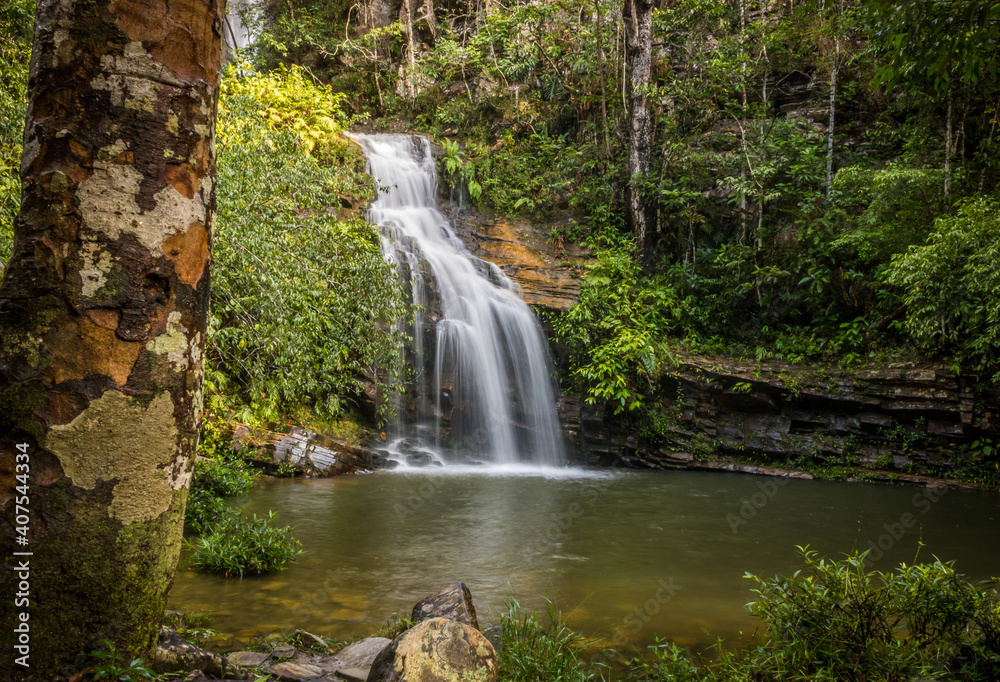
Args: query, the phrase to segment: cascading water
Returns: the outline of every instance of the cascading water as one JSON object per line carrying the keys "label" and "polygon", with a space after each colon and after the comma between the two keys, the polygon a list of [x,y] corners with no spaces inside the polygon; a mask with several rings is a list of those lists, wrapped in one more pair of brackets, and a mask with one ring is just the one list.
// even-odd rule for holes
{"label": "cascading water", "polygon": [[399,399],[390,452],[402,463],[427,459],[440,463],[455,461],[456,457],[497,464],[528,464],[554,467],[564,463],[564,448],[557,418],[546,342],[536,318],[516,293],[516,285],[494,264],[472,257],[437,206],[435,162],[428,139],[405,135],[356,135],[351,136],[363,147],[371,173],[387,191],[381,193],[370,209],[370,219],[381,227],[385,253],[396,263],[402,282],[410,294],[414,315],[406,330],[413,340],[405,359],[411,369],[410,389]]}

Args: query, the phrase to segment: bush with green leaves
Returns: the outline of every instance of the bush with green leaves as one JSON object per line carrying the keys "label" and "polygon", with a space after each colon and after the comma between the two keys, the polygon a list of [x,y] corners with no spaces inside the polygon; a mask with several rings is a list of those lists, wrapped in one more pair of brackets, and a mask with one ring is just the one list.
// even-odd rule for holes
{"label": "bush with green leaves", "polygon": [[105,639],[100,642],[100,647],[91,652],[90,656],[97,662],[84,672],[84,680],[96,682],[100,681],[113,682],[149,682],[165,679],[165,675],[158,675],[146,666],[143,658],[137,658],[130,661],[121,653],[117,651],[114,643],[109,640]]}
{"label": "bush with green leaves", "polygon": [[617,413],[642,407],[654,385],[663,364],[669,357],[666,334],[677,328],[685,304],[679,298],[675,289],[643,278],[636,263],[626,249],[603,251],[583,283],[578,302],[565,313],[552,317],[552,324],[558,341],[568,346],[570,381],[585,392],[587,403],[607,405]]}
{"label": "bush with green leaves", "polygon": [[272,417],[300,403],[311,403],[319,414],[338,415],[343,399],[363,390],[359,375],[376,367],[394,367],[400,340],[394,321],[405,312],[393,268],[382,255],[377,229],[365,220],[341,212],[344,205],[358,205],[373,196],[371,177],[364,174],[360,148],[340,134],[348,121],[340,108],[342,97],[314,81],[299,67],[260,75],[247,67],[228,69],[222,82],[218,136],[218,223],[213,246],[212,312],[208,350],[210,391],[235,396],[251,407],[250,414]]}
{"label": "bush with green leaves", "polygon": [[199,458],[195,463],[185,513],[185,531],[194,534],[203,534],[222,518],[235,512],[227,503],[228,499],[248,494],[256,483],[257,474],[242,457],[233,452],[226,436],[226,427],[218,422],[206,421],[203,425],[198,450]]}
{"label": "bush with green leaves", "polygon": [[902,326],[917,345],[928,350],[954,351],[956,358],[979,371],[995,377],[1000,359],[1000,249],[1000,202],[990,198],[979,198],[961,204],[955,213],[938,218],[925,244],[911,246],[893,259],[888,269],[887,282],[901,288],[906,314]]}
{"label": "bush with green leaves", "polygon": [[751,641],[732,649],[720,643],[712,655],[691,657],[671,643],[659,643],[650,649],[650,657],[631,661],[629,679],[651,681],[718,682],[904,682],[912,680],[937,680],[953,682],[988,682],[996,679],[1000,671],[1000,601],[995,582],[975,583],[957,573],[951,563],[903,564],[889,572],[870,569],[868,552],[852,554],[841,560],[826,560],[807,548],[800,548],[804,566],[791,575],[767,578],[746,574],[755,584],[756,599],[748,605],[749,611],[760,619],[765,629]]}
{"label": "bush with green leaves", "polygon": [[201,570],[242,577],[246,574],[260,574],[284,569],[287,563],[302,553],[301,544],[290,535],[292,527],[279,527],[272,525],[276,513],[270,511],[267,516],[259,517],[255,514],[250,520],[236,515],[227,515],[212,526],[210,531],[196,540],[192,562],[195,567]]}
{"label": "bush with green leaves", "polygon": [[608,671],[605,665],[592,663],[583,653],[592,642],[587,642],[580,633],[569,627],[552,604],[548,606],[547,623],[533,610],[525,611],[514,598],[509,597],[506,604],[507,612],[500,615],[499,626],[501,644],[498,650],[499,678],[502,682],[584,682],[604,679],[603,674]]}

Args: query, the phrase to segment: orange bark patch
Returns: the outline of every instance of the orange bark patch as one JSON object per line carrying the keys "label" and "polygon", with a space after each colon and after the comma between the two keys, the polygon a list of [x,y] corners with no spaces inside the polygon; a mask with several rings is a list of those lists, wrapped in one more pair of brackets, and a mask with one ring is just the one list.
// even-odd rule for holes
{"label": "orange bark patch", "polygon": [[119,311],[110,309],[89,309],[86,312],[88,318],[99,326],[113,331],[117,329],[119,324],[120,315]]}
{"label": "orange bark patch", "polygon": [[115,331],[92,321],[87,317],[79,317],[59,326],[47,344],[53,351],[50,365],[46,372],[47,377],[55,384],[71,380],[78,380],[97,375],[111,378],[116,385],[123,386],[127,380],[143,346],[142,342],[123,341],[116,336]]}
{"label": "orange bark patch", "polygon": [[189,226],[186,232],[176,234],[165,241],[162,247],[164,255],[174,263],[175,272],[181,281],[195,288],[200,280],[209,257],[207,231],[203,223],[196,221]]}
{"label": "orange bark patch", "polygon": [[199,185],[198,178],[190,165],[186,164],[167,164],[164,169],[164,180],[182,195],[189,199],[193,199]]}
{"label": "orange bark patch", "polygon": [[82,161],[90,158],[90,151],[88,147],[80,143],[74,139],[70,139],[69,144],[70,152]]}
{"label": "orange bark patch", "polygon": [[[116,15],[116,23],[132,41],[143,42],[154,59],[169,69],[178,77],[189,84],[201,80],[213,85],[217,84],[221,57],[220,42],[222,19],[220,13],[223,2],[207,2],[203,0],[173,0],[168,3],[163,0],[116,0],[108,7]],[[217,34],[215,26],[221,30]]]}

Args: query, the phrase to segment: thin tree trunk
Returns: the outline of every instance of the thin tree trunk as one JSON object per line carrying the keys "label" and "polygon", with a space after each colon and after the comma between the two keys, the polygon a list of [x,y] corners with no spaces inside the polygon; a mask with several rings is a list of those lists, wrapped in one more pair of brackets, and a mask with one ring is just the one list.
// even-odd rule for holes
{"label": "thin tree trunk", "polygon": [[405,28],[407,35],[409,63],[410,67],[407,81],[410,99],[415,101],[415,85],[414,81],[415,71],[415,50],[414,29],[412,0],[405,0]]}
{"label": "thin tree trunk", "polygon": [[952,140],[953,136],[953,89],[949,78],[947,93],[946,135],[946,144],[944,166],[944,197],[947,202],[950,193],[951,175]]}
{"label": "thin tree trunk", "polygon": [[[765,62],[765,66],[762,89],[762,98],[763,110],[760,125],[760,144],[763,149],[768,112],[767,108],[768,98],[767,84],[769,75],[769,57],[765,46],[763,50]],[[766,191],[761,182],[758,210],[758,222],[756,240],[758,250],[763,249],[763,215]]]}
{"label": "thin tree trunk", "polygon": [[599,72],[601,91],[601,108],[604,143],[604,154],[605,158],[610,157],[610,143],[607,110],[607,98],[605,68],[603,46],[603,24],[601,6],[601,0],[594,0],[594,4],[596,9],[597,27],[597,42],[599,66]]}
{"label": "thin tree trunk", "polygon": [[645,271],[649,270],[652,258],[653,224],[650,208],[643,197],[641,184],[649,173],[651,164],[652,128],[648,91],[651,82],[652,64],[652,0],[627,0],[624,14],[630,76],[628,84],[629,105],[629,169],[630,181],[627,193],[628,214],[635,238],[637,256]]}
{"label": "thin tree trunk", "polygon": [[[748,116],[747,67],[747,53],[745,45],[746,37],[746,0],[740,0],[740,31],[742,90],[742,117],[743,121],[740,127],[741,142],[744,159],[746,158],[747,150],[746,132],[745,128]],[[740,244],[744,244],[747,234],[747,212],[748,208],[746,186],[745,182],[747,173],[747,168],[746,164],[741,163],[740,176],[744,182],[740,200],[741,227]]]}
{"label": "thin tree trunk", "polygon": [[[152,653],[180,550],[185,506],[202,413],[202,364],[210,289],[209,256],[215,213],[214,133],[224,3],[207,0],[155,4],[140,0],[38,1],[36,12],[31,82],[22,163],[22,202],[15,228],[15,247],[0,288],[0,496],[2,554],[8,562],[16,551],[31,553],[16,559],[30,565],[30,587],[23,603],[14,601],[12,590],[2,601],[0,680],[48,680],[67,670],[88,644],[109,637],[127,660]],[[14,623],[30,626],[30,650],[18,650]]]}
{"label": "thin tree trunk", "polygon": [[831,71],[829,102],[828,143],[827,155],[826,192],[827,201],[829,201],[832,188],[834,151],[835,111],[837,82],[839,71],[840,49],[839,27],[835,37],[835,56]]}

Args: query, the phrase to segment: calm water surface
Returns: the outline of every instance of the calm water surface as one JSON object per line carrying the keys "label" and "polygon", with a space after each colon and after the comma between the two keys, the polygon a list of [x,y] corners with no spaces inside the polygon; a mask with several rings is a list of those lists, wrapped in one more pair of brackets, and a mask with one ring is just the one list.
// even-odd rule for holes
{"label": "calm water surface", "polygon": [[231,638],[220,646],[245,642],[252,635],[301,628],[338,639],[371,631],[395,612],[407,614],[416,601],[455,580],[469,584],[482,622],[493,619],[511,592],[524,605],[544,608],[547,597],[555,602],[571,625],[588,634],[635,646],[651,643],[654,633],[694,647],[754,630],[755,621],[743,608],[752,597],[744,572],[768,575],[793,571],[797,564],[796,545],[807,545],[831,557],[874,544],[875,568],[887,570],[901,561],[912,561],[922,540],[921,560],[955,560],[958,571],[979,579],[1000,574],[1000,494],[979,492],[941,491],[831,482],[784,480],[720,473],[563,471],[547,477],[510,471],[484,475],[484,470],[449,468],[446,472],[388,473],[343,478],[266,480],[241,506],[248,513],[276,510],[280,524],[292,524],[306,552],[286,571],[263,577],[232,579],[180,570],[171,595],[171,608],[213,614],[212,626]]}

